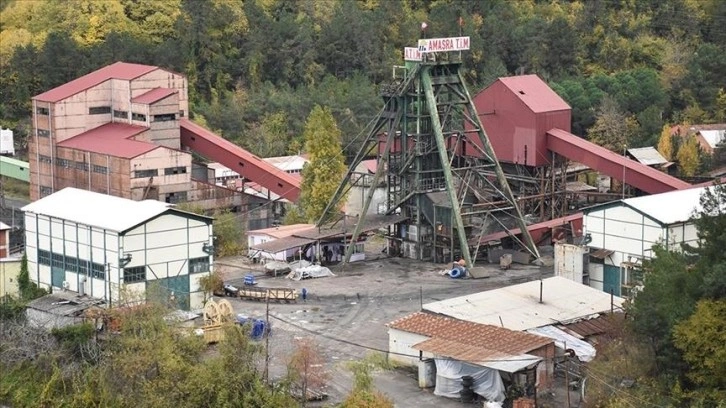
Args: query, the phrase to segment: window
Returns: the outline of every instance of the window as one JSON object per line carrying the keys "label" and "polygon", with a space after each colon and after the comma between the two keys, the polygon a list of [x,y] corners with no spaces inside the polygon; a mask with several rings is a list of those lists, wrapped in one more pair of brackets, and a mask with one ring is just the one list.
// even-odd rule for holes
{"label": "window", "polygon": [[113,112],[113,116],[116,118],[128,119],[128,112],[126,111],[114,110]]}
{"label": "window", "polygon": [[103,279],[105,279],[105,268],[104,264],[92,263],[91,274],[92,278]]}
{"label": "window", "polygon": [[209,272],[210,268],[209,257],[201,257],[199,258],[194,258],[189,260],[189,272],[190,274],[194,273]]}
{"label": "window", "polygon": [[74,257],[65,256],[65,267],[66,271],[73,272],[77,272],[78,268],[78,259]]}
{"label": "window", "polygon": [[124,282],[129,283],[142,282],[146,280],[146,270],[145,266],[137,266],[139,267],[124,268]]}
{"label": "window", "polygon": [[82,275],[87,275],[88,273],[88,261],[79,259],[78,262],[78,273]]}
{"label": "window", "polygon": [[42,250],[38,250],[38,258],[37,260],[39,265],[43,265],[50,266],[51,264],[51,259],[50,252],[48,251]]}
{"label": "window", "polygon": [[185,114],[184,110],[181,110],[179,111],[179,115],[182,119],[185,115]]}
{"label": "window", "polygon": [[51,164],[52,162],[52,161],[51,157],[44,155],[39,155],[39,162],[42,163],[46,163]]}
{"label": "window", "polygon": [[158,170],[156,169],[147,169],[145,170],[138,170],[134,171],[134,178],[140,178],[153,177],[158,175]]}
{"label": "window", "polygon": [[93,172],[103,174],[108,174],[108,168],[104,166],[94,165],[92,165],[92,168]]}
{"label": "window", "polygon": [[37,107],[36,109],[36,113],[42,115],[49,115],[49,109],[44,107]]}
{"label": "window", "polygon": [[153,115],[153,122],[157,122],[170,121],[176,120],[176,114],[171,113],[173,114],[167,114]]}
{"label": "window", "polygon": [[48,130],[44,129],[37,129],[37,135],[40,137],[48,137],[50,136],[50,132]]}
{"label": "window", "polygon": [[71,166],[71,161],[68,161],[70,160],[60,158],[56,158],[56,165],[60,167],[66,168],[70,168],[75,166]]}
{"label": "window", "polygon": [[61,254],[52,253],[51,255],[52,261],[52,267],[57,268],[65,268],[64,263],[64,256]]}
{"label": "window", "polygon": [[39,191],[41,197],[44,197],[49,195],[52,194],[52,187],[40,186]]}
{"label": "window", "polygon": [[75,162],[75,168],[79,170],[82,170],[87,172],[89,169],[89,164],[86,162]]}
{"label": "window", "polygon": [[138,113],[133,113],[132,111],[132,120],[145,122],[146,120],[146,115]]}
{"label": "window", "polygon": [[99,107],[93,107],[89,108],[89,115],[104,114],[110,114],[111,112],[111,107],[109,106],[101,106]]}
{"label": "window", "polygon": [[178,167],[174,167],[166,168],[164,170],[165,175],[169,175],[184,174],[186,173],[186,167],[182,166]]}
{"label": "window", "polygon": [[170,193],[166,195],[166,197],[165,202],[169,203],[174,204],[187,201],[187,192],[176,192],[174,193]]}

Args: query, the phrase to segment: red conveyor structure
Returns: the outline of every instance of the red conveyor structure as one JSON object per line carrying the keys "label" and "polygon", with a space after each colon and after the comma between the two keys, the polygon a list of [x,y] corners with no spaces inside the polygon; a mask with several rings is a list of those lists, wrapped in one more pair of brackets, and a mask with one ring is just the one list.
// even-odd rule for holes
{"label": "red conveyor structure", "polygon": [[181,144],[182,148],[187,148],[207,158],[218,162],[241,175],[246,180],[254,182],[285,199],[294,202],[298,200],[300,193],[300,179],[295,177],[272,165],[242,148],[228,141],[208,130],[185,118],[180,121]]}
{"label": "red conveyor structure", "polygon": [[682,189],[691,188],[691,184],[613,152],[596,144],[587,141],[562,129],[552,129],[547,132],[547,148],[551,151],[573,161],[581,163],[593,169],[650,194],[655,194]]}

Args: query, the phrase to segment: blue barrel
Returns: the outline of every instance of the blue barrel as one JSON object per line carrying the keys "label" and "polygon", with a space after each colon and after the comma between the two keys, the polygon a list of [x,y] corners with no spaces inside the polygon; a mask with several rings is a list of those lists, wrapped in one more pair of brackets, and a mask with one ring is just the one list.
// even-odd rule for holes
{"label": "blue barrel", "polygon": [[464,268],[459,266],[455,266],[449,273],[449,276],[454,279],[456,279],[461,278],[465,276],[465,272]]}
{"label": "blue barrel", "polygon": [[262,337],[265,333],[265,327],[266,325],[264,320],[260,319],[255,319],[254,324],[253,322],[251,337],[254,339],[258,339]]}
{"label": "blue barrel", "polygon": [[246,274],[244,278],[244,285],[251,286],[255,285],[255,280],[254,275],[250,274]]}

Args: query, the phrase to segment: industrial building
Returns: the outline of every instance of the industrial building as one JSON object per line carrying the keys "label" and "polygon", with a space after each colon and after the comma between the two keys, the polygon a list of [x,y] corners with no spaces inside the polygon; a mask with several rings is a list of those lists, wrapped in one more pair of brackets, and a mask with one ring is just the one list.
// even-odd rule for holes
{"label": "industrial building", "polygon": [[25,214],[25,236],[30,280],[42,287],[57,292],[69,291],[84,296],[105,301],[108,306],[124,305],[146,300],[150,296],[163,296],[181,308],[201,308],[205,297],[199,286],[199,278],[209,275],[213,262],[213,231],[211,218],[178,210],[172,205],[155,200],[136,201],[69,187],[22,207]]}
{"label": "industrial building", "polygon": [[[461,68],[461,52],[468,49],[468,39],[462,36],[461,40],[444,42],[448,44],[466,44],[464,49],[405,53],[405,65],[395,67],[393,79],[380,90],[384,106],[350,166],[319,224],[341,217],[333,210],[363,179],[375,186],[385,186],[386,196],[382,203],[376,189],[367,189],[362,205],[354,207],[361,220],[370,215],[371,204],[379,215],[401,215],[403,221],[389,227],[387,237],[392,254],[435,262],[448,262],[463,259],[469,267],[478,258],[486,258],[488,247],[505,244],[528,253],[531,258],[539,257],[538,244],[552,242],[554,229],[571,224],[579,205],[568,201],[596,197],[598,201],[610,199],[595,189],[571,183],[567,172],[569,161],[576,162],[630,186],[636,191],[651,194],[688,188],[690,184],[636,161],[570,134],[571,108],[537,75],[528,75],[500,78],[472,97],[467,88]],[[359,177],[361,163],[369,159],[370,152],[376,152],[375,169],[368,169],[369,177]],[[564,239],[582,234],[580,229],[566,229]],[[356,240],[361,230],[355,229],[351,238]],[[422,39],[423,44],[436,40]],[[538,231],[536,240],[531,229]],[[503,230],[505,241],[498,235]]]}
{"label": "industrial building", "polygon": [[[299,189],[299,180],[190,121],[189,117],[187,79],[182,75],[153,66],[117,62],[33,97],[32,135],[29,139],[30,191],[31,200],[38,200],[68,186],[135,200],[153,199],[168,203],[192,202],[203,208],[230,208],[243,211],[251,210],[266,202],[233,190],[216,186],[213,179],[209,179],[203,163],[192,162],[192,152],[210,160],[221,162],[243,176],[244,182],[256,182],[285,198],[296,200]],[[271,212],[251,217],[265,219],[252,227],[269,226],[275,215]]]}
{"label": "industrial building", "polygon": [[584,209],[584,224],[585,232],[591,239],[588,245],[589,249],[583,247],[582,251],[589,254],[589,261],[585,268],[585,282],[594,288],[619,296],[629,296],[634,287],[642,283],[640,272],[642,261],[653,256],[652,246],[659,243],[672,250],[679,250],[682,244],[697,245],[698,239],[697,230],[692,219],[700,207],[700,198],[706,187],[702,187],[621,200]]}

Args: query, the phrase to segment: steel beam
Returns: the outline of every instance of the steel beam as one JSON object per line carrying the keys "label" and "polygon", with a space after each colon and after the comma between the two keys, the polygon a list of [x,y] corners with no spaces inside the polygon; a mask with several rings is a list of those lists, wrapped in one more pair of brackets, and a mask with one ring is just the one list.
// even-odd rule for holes
{"label": "steel beam", "polygon": [[474,267],[470,255],[468,243],[459,204],[456,195],[456,190],[454,186],[452,173],[448,155],[437,108],[437,104],[430,74],[431,66],[426,66],[421,73],[421,80],[429,111],[433,130],[439,153],[442,168],[454,218],[454,222],[457,232],[463,257],[468,268]]}

